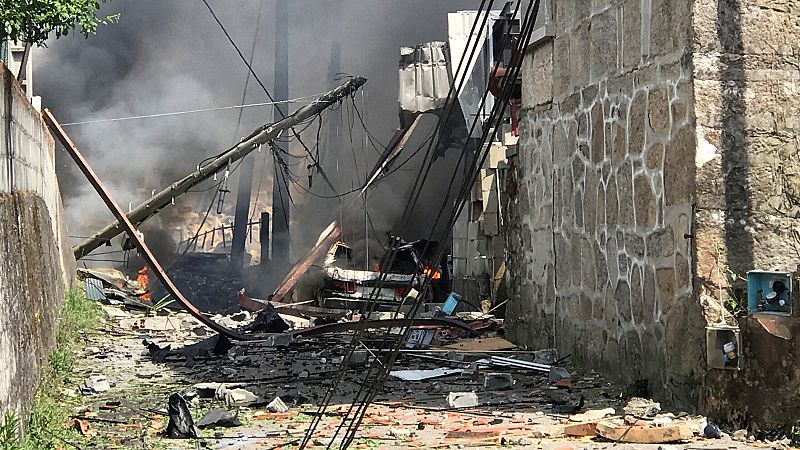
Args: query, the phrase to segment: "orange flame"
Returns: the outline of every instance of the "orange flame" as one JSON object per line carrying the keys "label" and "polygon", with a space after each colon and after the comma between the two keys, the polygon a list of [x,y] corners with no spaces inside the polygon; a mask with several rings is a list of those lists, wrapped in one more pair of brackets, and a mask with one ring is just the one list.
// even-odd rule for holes
{"label": "orange flame", "polygon": [[437,270],[434,271],[433,269],[429,267],[425,267],[423,271],[423,274],[427,277],[429,277],[433,280],[437,280],[441,279],[441,272]]}
{"label": "orange flame", "polygon": [[142,289],[147,291],[139,297],[145,301],[152,301],[151,295],[149,291],[149,278],[148,274],[149,270],[147,266],[143,266],[137,273],[137,281],[141,286]]}

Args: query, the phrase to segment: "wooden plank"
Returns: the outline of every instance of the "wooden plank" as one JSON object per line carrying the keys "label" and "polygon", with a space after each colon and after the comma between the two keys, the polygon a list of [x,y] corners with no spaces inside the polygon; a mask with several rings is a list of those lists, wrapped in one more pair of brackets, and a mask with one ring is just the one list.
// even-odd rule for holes
{"label": "wooden plank", "polygon": [[516,348],[517,346],[511,342],[506,340],[501,337],[490,337],[488,338],[484,338],[465,340],[449,345],[438,347],[438,348],[443,349],[477,351],[489,351],[508,350]]}

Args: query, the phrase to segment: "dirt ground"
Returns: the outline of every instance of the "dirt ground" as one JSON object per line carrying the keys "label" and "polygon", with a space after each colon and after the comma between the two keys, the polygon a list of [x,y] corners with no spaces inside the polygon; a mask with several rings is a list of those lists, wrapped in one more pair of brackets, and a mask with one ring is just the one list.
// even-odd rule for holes
{"label": "dirt ground", "polygon": [[[74,411],[89,439],[85,448],[108,449],[289,449],[298,447],[313,419],[318,416],[318,404],[333,383],[346,348],[347,335],[326,336],[295,341],[287,347],[277,347],[269,340],[234,344],[213,354],[217,337],[189,315],[147,316],[142,313],[105,306],[106,324],[100,333],[89,336],[79,365],[80,379],[91,380],[64,393],[83,404]],[[663,413],[650,419],[665,425],[681,423],[691,428],[692,438],[669,444],[625,444],[596,436],[566,437],[565,426],[595,422],[605,414],[620,414],[628,400],[622,397],[623,389],[592,373],[573,372],[571,379],[553,387],[548,373],[512,368],[475,369],[474,360],[489,354],[432,349],[401,354],[394,369],[453,369],[454,373],[435,379],[408,382],[391,376],[366,413],[351,448],[485,448],[504,447],[564,450],[591,448],[713,449],[760,448],[783,448],[781,443],[738,442],[725,435],[719,439],[702,438],[705,418]],[[347,412],[367,365],[375,353],[364,348],[361,362],[355,356],[307,447],[326,448]],[[183,394],[195,423],[215,407],[235,414],[240,426],[201,428],[198,438],[170,439],[164,435],[169,421],[167,406],[171,394]],[[526,357],[526,351],[495,352],[505,356]],[[278,396],[287,407],[285,412],[271,404]],[[447,401],[453,392],[465,394],[466,399]],[[497,384],[485,385],[488,372],[510,375],[489,375]],[[342,435],[340,431],[332,447],[338,448]],[[460,405],[450,401],[467,401]]]}

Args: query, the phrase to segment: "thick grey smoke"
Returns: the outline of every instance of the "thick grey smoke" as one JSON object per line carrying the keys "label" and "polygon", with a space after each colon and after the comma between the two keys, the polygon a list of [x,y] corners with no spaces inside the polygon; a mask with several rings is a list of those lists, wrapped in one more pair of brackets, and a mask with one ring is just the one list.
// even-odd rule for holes
{"label": "thick grey smoke", "polygon": [[[116,0],[104,8],[103,13],[121,13],[120,23],[98,29],[98,35],[86,40],[77,35],[52,42],[35,53],[36,92],[63,123],[240,104],[247,70],[200,0]],[[290,97],[302,97],[330,89],[329,63],[333,42],[341,43],[341,72],[368,77],[366,89],[355,98],[375,136],[385,144],[397,125],[398,47],[447,38],[447,12],[477,7],[477,0],[293,0],[290,7]],[[69,132],[122,205],[136,205],[177,177],[192,170],[203,159],[218,153],[259,125],[273,120],[270,106],[246,109],[238,131],[236,110],[68,127]],[[378,156],[364,141],[357,119],[348,116],[350,109],[328,112],[341,118],[340,136],[343,147],[326,161],[326,168],[339,167],[331,176],[340,191],[360,184]],[[61,158],[59,168],[71,234],[83,236],[112,219],[92,190],[67,159]],[[395,230],[420,163],[419,157],[369,196],[372,227],[379,236]],[[340,201],[310,198],[294,188],[293,228],[295,255],[312,243]],[[255,35],[260,0],[216,1],[210,2],[244,53],[248,55]],[[189,232],[186,223],[195,224],[210,202],[210,192],[185,195],[149,226],[158,229],[166,242]],[[409,239],[426,237],[449,179],[449,169],[458,155],[451,155],[436,165],[445,175],[435,176],[413,217]],[[273,0],[263,0],[263,9],[253,65],[261,80],[271,89],[273,76]],[[257,209],[268,209],[271,197],[271,163],[264,164],[267,153],[256,155],[255,183],[261,187]],[[365,229],[363,204],[357,204],[345,231],[355,239]],[[264,102],[267,97],[252,78],[245,102]],[[429,119],[408,147],[411,151],[419,145],[432,124]],[[226,204],[230,211],[239,181],[233,175]],[[302,135],[309,145],[316,144],[316,126],[312,126]],[[294,168],[304,186],[307,182],[304,160]],[[327,122],[323,126],[322,155],[326,155]],[[314,177],[315,189],[323,184],[321,176]],[[300,154],[303,148],[292,146],[291,153]],[[377,252],[381,244],[371,244],[370,252]],[[351,141],[350,122],[355,124]],[[197,191],[212,186],[209,181]],[[219,220],[212,210],[212,220]]]}

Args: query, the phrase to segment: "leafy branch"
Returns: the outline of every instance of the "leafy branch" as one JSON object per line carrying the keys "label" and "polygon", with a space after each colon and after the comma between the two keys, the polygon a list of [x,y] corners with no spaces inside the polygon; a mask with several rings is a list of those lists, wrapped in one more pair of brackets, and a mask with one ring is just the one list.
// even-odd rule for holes
{"label": "leafy branch", "polygon": [[0,0],[2,3],[0,9],[0,40],[7,40],[43,45],[50,35],[54,34],[56,38],[65,36],[76,29],[86,37],[94,34],[98,26],[118,22],[119,15],[97,16],[101,5],[112,0]]}

